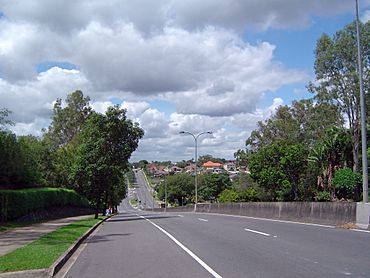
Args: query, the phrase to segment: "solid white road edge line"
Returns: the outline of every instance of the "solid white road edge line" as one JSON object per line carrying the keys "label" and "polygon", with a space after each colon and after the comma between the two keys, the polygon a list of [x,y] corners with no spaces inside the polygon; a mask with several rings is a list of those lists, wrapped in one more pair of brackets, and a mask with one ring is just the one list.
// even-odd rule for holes
{"label": "solid white road edge line", "polygon": [[353,229],[350,229],[348,230],[359,232],[366,233],[370,233],[370,231],[368,230]]}
{"label": "solid white road edge line", "polygon": [[199,218],[197,219],[200,221],[208,222],[208,220],[207,219]]}
{"label": "solid white road edge line", "polygon": [[161,227],[156,224],[150,220],[143,216],[139,215],[138,216],[143,219],[144,219],[150,223],[166,235],[173,241],[189,255],[196,261],[214,277],[218,278],[222,278],[222,276],[221,276],[210,267],[195,254],[169,233]]}
{"label": "solid white road edge line", "polygon": [[243,230],[250,232],[266,236],[270,236],[271,235],[263,232],[262,232],[254,230],[244,228],[246,229]]}

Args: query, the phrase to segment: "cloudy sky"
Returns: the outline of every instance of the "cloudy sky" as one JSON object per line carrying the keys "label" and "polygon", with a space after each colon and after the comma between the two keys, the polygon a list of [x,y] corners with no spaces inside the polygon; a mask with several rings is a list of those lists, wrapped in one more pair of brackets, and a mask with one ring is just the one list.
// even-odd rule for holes
{"label": "cloudy sky", "polygon": [[[265,119],[281,104],[290,104],[292,100],[310,97],[306,89],[307,83],[313,79],[314,48],[317,40],[324,31],[331,35],[354,19],[354,0],[171,0],[63,0],[0,0],[0,107],[6,107],[13,112],[11,118],[16,123],[12,130],[19,135],[28,134],[41,135],[41,128],[49,126],[53,103],[58,98],[65,98],[68,93],[79,89],[91,98],[91,105],[96,111],[104,112],[109,105],[118,104],[127,109],[128,116],[139,123],[146,133],[138,149],[133,155],[132,160],[169,160],[176,161],[193,158],[194,153],[194,138],[178,135],[181,130],[197,133],[212,130],[213,136],[202,136],[199,142],[199,154],[210,154],[217,157],[232,158],[235,151],[244,147],[245,141],[258,121]],[[370,20],[370,0],[360,0],[360,18],[364,21]]]}

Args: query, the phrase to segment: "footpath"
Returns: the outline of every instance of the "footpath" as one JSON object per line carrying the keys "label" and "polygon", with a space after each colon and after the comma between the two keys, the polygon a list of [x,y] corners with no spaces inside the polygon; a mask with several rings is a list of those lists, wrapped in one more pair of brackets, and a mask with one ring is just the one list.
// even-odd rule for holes
{"label": "footpath", "polygon": [[42,223],[39,223],[24,227],[12,229],[2,232],[0,232],[0,257],[14,250],[30,243],[38,239],[42,236],[55,230],[63,226],[66,226],[74,222],[92,217],[92,215],[84,215],[80,216],[58,219]]}

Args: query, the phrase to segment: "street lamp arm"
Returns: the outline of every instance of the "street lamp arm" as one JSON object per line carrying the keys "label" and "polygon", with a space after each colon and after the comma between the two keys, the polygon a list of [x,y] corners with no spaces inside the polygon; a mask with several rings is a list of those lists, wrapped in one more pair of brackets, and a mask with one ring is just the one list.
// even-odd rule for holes
{"label": "street lamp arm", "polygon": [[180,131],[179,134],[186,134],[191,135],[196,141],[201,135],[206,134],[213,134],[213,132],[209,131],[200,133],[196,135],[190,132],[186,131]]}
{"label": "street lamp arm", "polygon": [[193,133],[185,131],[181,131],[178,133],[182,134],[186,134],[191,135],[196,141],[196,137]]}
{"label": "street lamp arm", "polygon": [[207,131],[208,132],[203,132],[197,135],[196,138],[196,139],[202,135],[205,134],[213,134],[213,132]]}

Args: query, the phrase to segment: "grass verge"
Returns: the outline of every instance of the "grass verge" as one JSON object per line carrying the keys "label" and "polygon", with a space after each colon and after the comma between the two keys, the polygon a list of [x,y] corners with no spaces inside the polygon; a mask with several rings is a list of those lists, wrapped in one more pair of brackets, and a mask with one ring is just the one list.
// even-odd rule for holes
{"label": "grass verge", "polygon": [[49,268],[73,243],[89,229],[105,217],[101,217],[97,219],[90,218],[85,220],[78,221],[56,230],[43,236],[37,240],[23,247],[17,249],[1,257],[0,258],[0,273],[5,272],[9,272],[25,270]]}
{"label": "grass verge", "polygon": [[0,224],[0,232],[6,231],[8,230],[17,228],[25,226],[32,224],[34,223],[28,223],[30,222],[24,223],[16,223],[10,222],[5,224]]}
{"label": "grass verge", "polygon": [[136,206],[138,203],[138,199],[136,196],[130,200],[130,204],[133,206]]}

